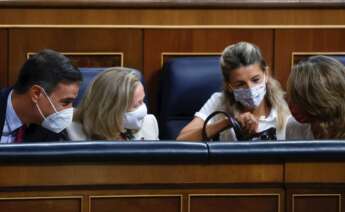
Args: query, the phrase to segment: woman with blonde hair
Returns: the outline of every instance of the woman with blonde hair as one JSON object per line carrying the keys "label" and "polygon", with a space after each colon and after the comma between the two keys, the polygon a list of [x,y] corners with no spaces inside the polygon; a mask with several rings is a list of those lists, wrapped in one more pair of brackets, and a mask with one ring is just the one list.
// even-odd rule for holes
{"label": "woman with blonde hair", "polygon": [[324,56],[314,56],[302,61],[295,65],[289,77],[287,85],[287,90],[290,110],[293,116],[289,120],[287,125],[286,134],[287,139],[345,139],[345,67],[338,61],[332,57]]}
{"label": "woman with blonde hair", "polygon": [[143,86],[139,79],[138,73],[132,69],[119,67],[109,68],[99,74],[91,84],[81,102],[74,115],[74,120],[71,126],[67,130],[69,137],[73,140],[158,140],[158,125],[155,117],[150,114],[148,116],[146,105],[144,101],[145,94]]}
{"label": "woman with blonde hair", "polygon": [[[289,112],[287,105],[283,97],[284,94],[278,82],[271,77],[269,73],[269,69],[263,57],[259,48],[253,44],[246,42],[239,42],[225,48],[220,59],[224,83],[223,92],[214,93],[211,97],[195,115],[194,119],[181,131],[178,140],[203,140],[203,126],[207,117],[215,111],[224,111],[237,119],[244,133],[250,136],[270,128],[276,128],[275,136],[279,139],[285,139],[285,128]],[[232,127],[228,119],[229,118],[217,116],[211,119],[206,128],[207,136],[212,137],[220,131]],[[225,131],[220,136],[220,140],[238,140],[232,128]]]}

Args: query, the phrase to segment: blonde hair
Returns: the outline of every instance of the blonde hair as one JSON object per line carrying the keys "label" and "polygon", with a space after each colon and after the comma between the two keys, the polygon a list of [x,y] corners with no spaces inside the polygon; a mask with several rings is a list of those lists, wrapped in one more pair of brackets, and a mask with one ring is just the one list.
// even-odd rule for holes
{"label": "blonde hair", "polygon": [[140,82],[136,72],[130,69],[121,67],[115,67],[113,68],[108,68],[98,75],[89,87],[87,91],[74,115],[74,120],[81,123],[88,138],[99,140],[114,140],[119,138],[119,134],[123,131],[123,118],[124,114],[129,108],[133,98],[135,88]]}
{"label": "blonde hair", "polygon": [[310,116],[313,123],[316,123],[320,129],[318,132],[312,132],[316,138],[345,138],[345,67],[335,59],[327,56],[314,56],[300,62],[294,66],[288,80],[287,87],[288,95],[291,102],[295,104]]}
{"label": "blonde hair", "polygon": [[[233,116],[240,113],[242,106],[236,101],[234,97],[233,92],[229,91],[228,86],[229,81],[230,83],[230,73],[238,68],[247,66],[255,64],[259,64],[260,68],[264,73],[268,72],[268,68],[267,64],[264,59],[259,48],[255,45],[247,42],[240,42],[229,46],[225,48],[220,59],[220,62],[224,81],[223,85],[223,89],[225,110]],[[284,92],[281,88],[279,82],[271,77],[267,74],[268,77],[266,87],[266,94],[265,99],[270,107],[274,107],[277,111],[277,129],[284,129],[287,117],[290,113],[288,107],[284,98]]]}

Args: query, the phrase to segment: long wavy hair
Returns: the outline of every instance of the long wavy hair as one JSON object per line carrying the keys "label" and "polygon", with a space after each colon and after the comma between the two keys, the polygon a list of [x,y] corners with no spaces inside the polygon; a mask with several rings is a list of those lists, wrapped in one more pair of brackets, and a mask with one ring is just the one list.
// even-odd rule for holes
{"label": "long wavy hair", "polygon": [[261,70],[265,73],[267,77],[266,92],[265,100],[270,108],[275,108],[277,112],[277,123],[276,125],[279,130],[284,128],[287,118],[290,113],[284,97],[285,94],[281,87],[279,82],[271,77],[268,73],[268,68],[267,64],[262,55],[260,49],[256,45],[246,42],[240,42],[229,46],[225,48],[220,59],[224,83],[223,84],[223,89],[225,110],[232,115],[236,115],[242,112],[243,106],[235,100],[233,92],[228,90],[228,85],[230,81],[231,72],[241,67],[251,66],[249,65],[259,64]]}
{"label": "long wavy hair", "polygon": [[96,140],[114,140],[119,138],[119,134],[123,131],[123,118],[124,114],[129,108],[133,98],[135,88],[137,87],[140,82],[136,72],[128,68],[117,67],[107,69],[97,76],[88,89],[74,115],[74,120],[82,124],[84,132],[85,132],[87,137]]}
{"label": "long wavy hair", "polygon": [[334,58],[326,56],[314,56],[303,60],[293,67],[288,80],[287,89],[289,100],[300,108],[310,116],[312,120],[312,124],[316,124],[318,131],[313,133],[316,138],[327,139],[345,138],[345,67]]}

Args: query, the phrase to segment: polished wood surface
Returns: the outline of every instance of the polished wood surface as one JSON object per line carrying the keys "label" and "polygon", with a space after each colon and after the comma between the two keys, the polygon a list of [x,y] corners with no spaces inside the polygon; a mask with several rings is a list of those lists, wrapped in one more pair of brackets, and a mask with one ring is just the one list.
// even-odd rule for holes
{"label": "polished wood surface", "polygon": [[[141,54],[143,45],[142,42],[142,31],[133,29],[112,30],[112,29],[48,29],[11,29],[9,47],[11,50],[9,53],[9,83],[13,84],[17,77],[21,65],[25,62],[27,53],[30,52],[37,52],[45,48],[51,48],[57,51],[83,54],[104,53],[123,53],[124,57],[124,65],[130,67],[142,70],[143,63],[143,59]],[[116,64],[116,57],[114,57],[115,62]],[[88,65],[87,63],[83,65]]]}
{"label": "polished wood surface", "polygon": [[192,197],[190,204],[190,212],[215,212],[213,211],[222,212],[229,212],[227,211],[236,212],[244,212],[242,211],[251,212],[279,212],[279,206],[280,202],[279,195],[252,195],[248,194],[246,195],[236,194],[231,195],[214,195],[206,196],[208,195],[197,197]]}
{"label": "polished wood surface", "polygon": [[[305,182],[305,183],[309,182],[318,183],[340,183],[345,181],[345,162],[304,162],[306,163],[298,162],[290,162],[285,165],[286,172],[285,179],[288,183],[301,183]],[[302,173],[304,174],[297,174]]]}
{"label": "polished wood surface", "polygon": [[115,27],[119,26],[130,27],[136,26],[138,28],[142,27],[183,26],[206,27],[210,26],[217,27],[221,26],[225,27],[252,26],[267,26],[271,28],[273,26],[284,25],[289,26],[300,25],[304,26],[317,25],[327,26],[328,25],[345,25],[345,10],[341,8],[333,9],[272,9],[265,9],[263,12],[262,9],[246,8],[214,9],[170,9],[166,8],[160,9],[115,8],[87,9],[64,9],[48,8],[44,9],[34,8],[0,8],[0,27],[8,27],[12,25],[18,26],[23,25],[43,25],[55,27],[53,25],[76,25],[79,27],[85,27],[85,25],[91,25],[98,27],[109,25]]}
{"label": "polished wood surface", "polygon": [[[1,167],[0,178],[0,187],[23,186],[29,186],[82,185],[93,185],[114,184],[129,185],[160,184],[173,184],[214,183],[212,182],[223,183],[251,183],[255,182],[266,183],[281,183],[283,179],[282,171],[283,167],[280,163],[272,164],[259,164],[247,164],[241,165],[237,164],[219,165],[206,166],[204,165],[172,165],[168,166],[162,165],[118,165],[114,164],[106,165],[72,165],[56,165],[42,166],[38,164],[30,166],[7,166]],[[56,173],[54,170],[60,170]],[[10,174],[11,178],[7,177]]]}
{"label": "polished wood surface", "polygon": [[7,85],[8,69],[8,30],[6,30],[2,29],[1,31],[0,29],[0,88],[4,87]]}
{"label": "polished wood surface", "polygon": [[259,7],[263,8],[272,7],[276,8],[287,7],[324,7],[344,7],[344,0],[338,0],[327,1],[319,0],[256,0],[191,0],[187,1],[169,0],[90,0],[22,0],[0,0],[0,6],[15,7],[151,7],[156,8],[173,7],[177,8],[194,7],[210,8],[211,7],[219,8],[230,7]]}
{"label": "polished wood surface", "polygon": [[322,212],[326,211],[329,212],[341,212],[340,205],[341,198],[338,198],[341,196],[333,195],[323,195],[325,196],[313,195],[311,194],[307,196],[295,196],[294,199],[293,211],[296,212],[306,212],[304,211]]}
{"label": "polished wood surface", "polygon": [[81,198],[51,198],[43,197],[45,198],[35,197],[31,198],[29,197],[23,198],[0,198],[0,210],[4,212],[26,211],[27,212],[47,211],[52,212],[81,212]]}
{"label": "polished wood surface", "polygon": [[91,206],[90,212],[110,212],[114,211],[119,212],[150,212],[154,211],[175,212],[181,212],[181,197],[177,196],[176,197],[172,196],[149,196],[151,195],[143,196],[118,196],[114,195],[109,197],[92,197],[90,202]]}
{"label": "polished wood surface", "polygon": [[[309,211],[339,211],[344,202],[342,197],[345,193],[345,179],[333,180],[341,174],[344,166],[342,160],[314,161],[281,161],[273,164],[258,159],[257,163],[246,161],[240,161],[222,164],[191,164],[187,165],[179,164],[143,164],[139,165],[131,164],[88,163],[54,164],[1,164],[0,169],[0,210],[15,212],[30,208],[30,211],[76,211],[91,212],[98,211],[102,212],[107,211],[167,211],[191,212],[196,211],[206,212],[211,211],[268,211],[290,212]],[[316,167],[318,163],[324,165],[318,169],[311,169],[310,165]],[[299,164],[299,169],[292,169],[290,164]],[[322,175],[322,180],[315,181],[315,175]],[[292,176],[298,181],[292,181]],[[333,167],[328,170],[324,167]]]}
{"label": "polished wood surface", "polygon": [[292,53],[295,52],[308,52],[313,56],[313,52],[345,52],[345,44],[344,39],[345,33],[345,29],[276,29],[275,32],[275,61],[276,77],[281,83],[285,84],[291,69]]}

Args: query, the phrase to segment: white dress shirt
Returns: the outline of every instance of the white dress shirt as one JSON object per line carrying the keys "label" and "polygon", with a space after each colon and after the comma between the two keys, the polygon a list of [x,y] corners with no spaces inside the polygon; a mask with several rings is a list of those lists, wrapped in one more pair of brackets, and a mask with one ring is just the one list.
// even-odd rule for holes
{"label": "white dress shirt", "polygon": [[0,142],[1,143],[13,143],[15,139],[15,134],[16,130],[22,126],[23,124],[17,115],[13,107],[12,102],[12,95],[13,91],[11,91],[8,96],[7,100],[6,113],[5,117],[5,121]]}

